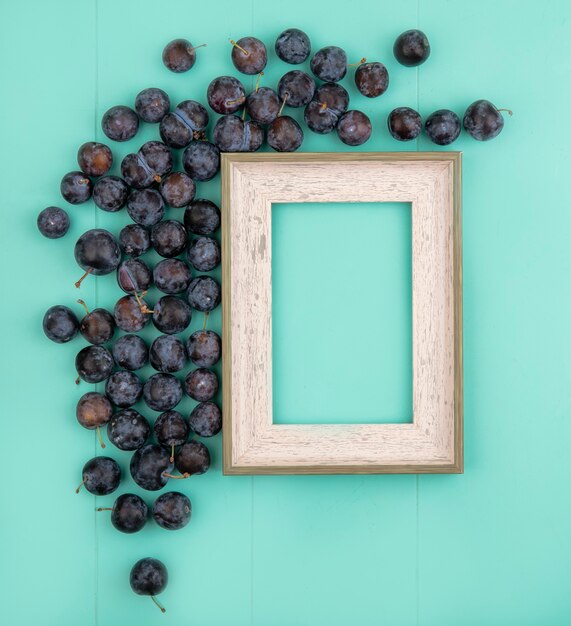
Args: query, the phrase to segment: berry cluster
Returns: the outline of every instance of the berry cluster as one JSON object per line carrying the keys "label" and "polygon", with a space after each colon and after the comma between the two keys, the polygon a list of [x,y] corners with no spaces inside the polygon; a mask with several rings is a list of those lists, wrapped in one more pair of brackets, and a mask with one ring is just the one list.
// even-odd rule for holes
{"label": "berry cluster", "polygon": [[[159,88],[146,88],[137,95],[133,108],[115,105],[102,116],[101,128],[110,141],[125,142],[135,137],[142,123],[157,124],[160,140],[148,141],[120,161],[120,176],[110,174],[114,159],[110,146],[94,141],[82,144],[77,153],[78,169],[63,175],[60,188],[63,199],[73,206],[92,200],[99,209],[113,214],[125,208],[133,223],[124,227],[117,236],[99,227],[86,231],[76,242],[73,255],[85,274],[75,283],[78,288],[87,277],[115,273],[122,294],[111,311],[101,307],[90,311],[84,301],[85,314],[80,321],[69,307],[57,304],[46,311],[42,326],[49,340],[63,344],[80,335],[89,343],[76,354],[77,382],[105,383],[104,393],[89,390],[77,402],[76,417],[80,425],[97,433],[102,448],[106,448],[99,430],[106,425],[108,439],[118,450],[131,452],[130,472],[137,486],[149,491],[160,491],[171,480],[204,474],[210,466],[210,452],[200,439],[215,436],[222,428],[222,412],[214,401],[220,383],[212,368],[221,358],[221,337],[205,327],[208,315],[221,301],[221,285],[207,273],[220,266],[221,250],[215,235],[220,225],[220,209],[210,200],[196,197],[197,184],[213,179],[220,171],[220,152],[257,151],[265,142],[276,151],[295,151],[303,144],[304,132],[296,120],[283,113],[285,107],[304,108],[304,122],[311,131],[322,135],[336,131],[341,142],[352,147],[364,144],[372,134],[372,121],[361,111],[349,108],[349,93],[340,84],[351,65],[343,48],[328,45],[314,53],[309,62],[311,74],[296,68],[283,74],[275,90],[260,84],[268,59],[267,48],[258,38],[247,37],[231,42],[231,62],[240,73],[258,76],[254,90],[249,95],[239,78],[219,75],[209,84],[205,98],[210,109],[219,115],[208,141],[209,111],[199,101],[185,100],[172,109],[169,95]],[[118,462],[107,456],[95,456],[83,466],[81,487],[100,497],[117,491],[122,478]],[[501,111],[484,99],[469,105],[462,122],[468,134],[479,140],[492,139],[503,129]],[[174,490],[155,499],[151,515],[159,526],[171,530],[183,528],[191,518],[191,502],[187,496]],[[132,533],[142,530],[150,513],[147,504],[137,494],[123,493],[110,509],[112,525],[121,532]],[[131,586],[135,592],[153,597],[166,587],[168,576],[165,566],[154,558],[140,560],[131,570]],[[384,63],[360,60],[353,76],[359,92],[368,99],[380,96],[389,88],[389,75]],[[417,66],[429,58],[430,44],[422,31],[412,30],[401,34],[394,43],[394,56],[404,66]],[[305,63],[311,55],[311,43],[305,32],[292,28],[281,33],[275,43],[275,53],[284,62],[295,65]],[[435,144],[448,145],[458,137],[462,126],[456,113],[441,109],[429,115],[424,124],[426,134]],[[419,113],[402,106],[388,114],[388,130],[396,140],[407,141],[418,137],[424,127]],[[163,51],[163,62],[172,72],[186,72],[195,65],[197,48],[183,38],[170,42]],[[49,206],[38,215],[37,226],[43,235],[54,240],[65,235],[71,224],[66,210]],[[183,340],[178,336],[189,327],[194,312],[204,313],[204,327]],[[187,418],[175,409],[185,393],[198,403]],[[151,322],[161,334],[149,346],[138,334]],[[153,425],[133,406],[142,399],[149,409],[160,413]],[[140,258],[151,249],[163,258],[153,267]],[[184,210],[182,220],[165,219],[166,206]],[[152,286],[164,294],[150,307],[145,298]],[[145,381],[136,373],[149,363],[156,372]],[[182,150],[183,171],[174,171],[175,150]],[[175,375],[190,365],[194,366],[181,381]]]}

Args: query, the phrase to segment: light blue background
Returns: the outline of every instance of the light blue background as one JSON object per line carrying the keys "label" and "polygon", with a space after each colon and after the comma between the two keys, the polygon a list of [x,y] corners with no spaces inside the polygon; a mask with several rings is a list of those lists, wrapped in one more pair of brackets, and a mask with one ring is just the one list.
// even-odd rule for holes
{"label": "light blue background", "polygon": [[[360,626],[562,626],[571,622],[571,519],[570,286],[569,126],[571,39],[571,6],[567,0],[482,0],[478,2],[443,0],[290,2],[219,2],[75,0],[5,2],[1,3],[0,44],[2,75],[0,172],[2,307],[2,490],[0,527],[2,622],[11,626],[121,626],[161,624],[208,626],[337,626],[356,623]],[[460,476],[221,477],[220,437],[213,444],[214,467],[210,473],[179,487],[193,499],[194,519],[184,531],[173,535],[151,525],[135,537],[117,534],[90,495],[73,493],[83,464],[97,449],[93,435],[77,426],[73,408],[83,390],[75,387],[74,355],[82,341],[58,347],[44,339],[39,323],[47,306],[74,302],[77,273],[71,246],[82,231],[97,224],[117,230],[127,216],[104,215],[91,204],[70,208],[73,230],[59,243],[42,239],[36,231],[35,216],[45,205],[60,204],[59,179],[74,166],[77,147],[84,141],[103,138],[99,125],[102,113],[113,104],[132,104],[139,90],[150,85],[167,89],[175,103],[186,98],[203,99],[210,78],[232,72],[227,38],[253,34],[271,44],[278,33],[291,25],[308,31],[315,46],[341,44],[355,62],[364,56],[385,62],[392,76],[389,92],[375,101],[361,98],[347,78],[354,105],[370,114],[376,130],[364,151],[433,149],[424,138],[408,146],[395,143],[384,129],[387,112],[399,105],[417,106],[423,115],[445,106],[461,114],[470,102],[482,97],[515,110],[499,139],[483,145],[463,135],[452,147],[464,151],[465,474]],[[172,580],[161,598],[169,611],[162,616],[149,600],[132,595],[127,583],[131,563],[143,556],[156,555],[168,565]],[[420,70],[400,68],[391,56],[392,43],[399,32],[418,25],[427,32],[434,50]],[[160,57],[164,43],[179,35],[207,45],[191,73],[177,76],[166,71]],[[375,311],[344,306],[339,309],[339,332],[373,333]],[[113,276],[86,283],[80,292],[90,305],[112,306],[117,295]],[[335,137],[307,135],[304,150],[345,150]],[[272,53],[265,84],[273,84],[287,68]],[[134,141],[115,150],[119,158],[156,132],[147,128]],[[199,194],[218,200],[218,182],[199,187]],[[295,378],[285,375],[276,384],[286,393]],[[128,457],[110,449],[126,469]],[[349,273],[349,264],[340,259],[342,275]],[[208,323],[219,329],[219,312]],[[129,477],[123,489],[135,489]]]}

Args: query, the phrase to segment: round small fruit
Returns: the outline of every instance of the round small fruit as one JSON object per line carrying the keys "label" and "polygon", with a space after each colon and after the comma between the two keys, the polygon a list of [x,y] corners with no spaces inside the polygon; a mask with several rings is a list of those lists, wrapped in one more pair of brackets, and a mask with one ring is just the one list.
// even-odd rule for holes
{"label": "round small fruit", "polygon": [[434,112],[428,116],[425,122],[425,131],[430,140],[437,145],[448,145],[455,141],[459,135],[461,130],[461,123],[459,118],[452,110],[442,109]]}
{"label": "round small fruit", "polygon": [[317,51],[311,60],[310,67],[314,75],[324,82],[337,82],[341,80],[345,77],[347,70],[347,56],[345,52],[342,48],[335,46],[327,46]]}
{"label": "round small fruit", "polygon": [[139,127],[139,119],[135,111],[126,106],[119,105],[111,108],[103,115],[101,127],[104,133],[109,139],[120,142],[128,141],[136,135]]}
{"label": "round small fruit", "polygon": [[117,282],[120,288],[126,293],[131,294],[147,291],[152,284],[152,273],[150,269],[144,262],[137,258],[133,259],[131,258],[122,262],[117,269]]}
{"label": "round small fruit", "polygon": [[191,428],[198,436],[205,437],[211,437],[217,434],[222,429],[222,415],[218,406],[212,402],[204,402],[199,404],[194,408],[189,417],[189,423]]}
{"label": "round small fruit", "polygon": [[187,356],[184,344],[179,338],[174,335],[161,335],[152,342],[149,353],[150,365],[159,372],[168,373],[172,373],[180,371],[185,367],[187,360]]}
{"label": "round small fruit", "polygon": [[278,37],[275,44],[275,50],[278,57],[283,61],[290,64],[300,64],[307,60],[311,51],[311,45],[310,40],[306,33],[296,28],[290,28],[283,31]]}
{"label": "round small fruit", "polygon": [[121,478],[121,471],[119,466],[116,461],[109,457],[103,456],[99,456],[93,458],[84,465],[82,472],[82,482],[76,490],[78,494],[83,485],[91,494],[99,496],[107,495],[113,492],[118,488]]}
{"label": "round small fruit", "polygon": [[256,38],[248,36],[240,39],[236,42],[229,40],[232,45],[231,58],[234,65],[239,72],[249,75],[254,75],[260,73],[265,67],[267,63],[267,51],[263,42]]}
{"label": "round small fruit", "polygon": [[211,462],[210,454],[207,447],[201,442],[194,439],[180,446],[176,453],[175,458],[175,467],[184,477],[188,477],[192,475],[199,475],[203,474],[209,469]]}
{"label": "round small fruit", "polygon": [[198,271],[207,272],[214,269],[220,264],[221,256],[220,246],[216,240],[209,237],[202,236],[192,240],[187,250],[187,258],[192,267]]}
{"label": "round small fruit", "polygon": [[172,374],[164,373],[157,373],[150,377],[143,386],[143,396],[146,404],[153,410],[163,412],[172,409],[179,404],[182,398],[182,388],[180,382]]}
{"label": "round small fruit", "polygon": [[278,84],[278,88],[277,92],[281,101],[292,107],[299,107],[306,106],[311,100],[315,91],[315,81],[307,73],[300,70],[291,70],[282,76]]}
{"label": "round small fruit", "polygon": [[357,69],[355,75],[355,82],[360,93],[367,97],[372,98],[382,95],[387,89],[389,85],[389,75],[385,65],[379,62],[371,62],[367,63],[362,63]]}
{"label": "round small fruit", "polygon": [[220,168],[220,150],[214,144],[204,140],[202,141],[192,141],[184,151],[183,156],[183,166],[185,170],[192,179],[199,181],[207,181],[212,179],[218,172]]}
{"label": "round small fruit", "polygon": [[111,509],[105,508],[98,508],[97,511],[102,511],[111,510],[111,521],[114,527],[121,532],[131,534],[139,531],[145,526],[148,516],[148,508],[145,502],[137,495],[130,493],[126,493],[117,497]]}
{"label": "round small fruit", "polygon": [[168,530],[177,530],[182,528],[189,523],[191,516],[191,501],[187,496],[179,492],[167,492],[158,497],[155,501],[152,508],[152,515],[156,523],[161,527]]}
{"label": "round small fruit", "polygon": [[86,142],[78,149],[77,161],[82,172],[89,176],[96,177],[102,176],[109,171],[113,163],[113,156],[110,148],[104,144],[96,142]]}
{"label": "round small fruit", "polygon": [[234,113],[242,107],[245,101],[245,91],[241,82],[234,77],[228,76],[220,76],[211,81],[207,90],[207,98],[209,106],[217,113],[224,115]]}
{"label": "round small fruit", "polygon": [[372,131],[372,125],[370,120],[367,115],[360,111],[356,110],[350,110],[343,114],[340,119],[337,128],[338,135],[342,142],[350,146],[356,146],[364,144],[370,138]]}
{"label": "round small fruit", "polygon": [[148,88],[143,90],[136,96],[135,105],[135,109],[140,119],[148,123],[158,123],[169,112],[170,106],[170,100],[168,94],[159,88]]}
{"label": "round small fruit", "polygon": [[222,349],[222,343],[219,335],[213,331],[209,330],[198,330],[191,334],[186,343],[188,356],[193,363],[200,367],[210,367],[216,364],[220,360]]}
{"label": "round small fruit", "polygon": [[172,258],[181,254],[185,249],[188,243],[188,237],[187,232],[182,223],[176,220],[165,220],[154,225],[151,231],[151,243],[157,253],[161,256],[167,258]]}
{"label": "round small fruit", "polygon": [[151,429],[149,423],[140,413],[133,409],[128,408],[114,414],[108,424],[107,431],[108,440],[119,449],[125,451],[134,451],[140,449],[147,441],[151,433]]}
{"label": "round small fruit", "polygon": [[[160,187],[160,192],[166,204],[174,208],[182,208],[189,204],[195,197],[196,186],[192,178],[184,172],[172,172],[163,178]],[[204,142],[194,142],[197,143],[206,143]]]}
{"label": "round small fruit", "polygon": [[183,445],[188,439],[190,432],[190,428],[187,422],[179,412],[174,410],[170,410],[160,414],[154,425],[154,431],[157,441],[171,451],[171,461],[174,461],[174,447]]}
{"label": "round small fruit", "polygon": [[80,323],[80,333],[88,342],[94,345],[101,345],[111,340],[115,331],[115,322],[113,316],[106,309],[98,308],[86,313]]}
{"label": "round small fruit", "polygon": [[120,262],[121,258],[121,252],[117,241],[111,233],[103,229],[92,229],[80,236],[75,245],[74,252],[75,259],[81,268],[87,272],[97,276],[109,274],[116,269]]}
{"label": "round small fruit", "polygon": [[140,448],[133,454],[130,464],[130,473],[137,485],[143,489],[150,491],[156,491],[161,489],[168,483],[168,477],[164,474],[170,474],[175,466],[170,460],[170,454],[161,446],[157,444],[149,444]]}
{"label": "round small fruit", "polygon": [[409,141],[418,137],[422,130],[422,120],[420,114],[412,108],[406,107],[400,107],[392,110],[387,119],[388,129],[392,137],[400,141]]}
{"label": "round small fruit", "polygon": [[397,37],[393,47],[393,53],[398,62],[409,67],[417,66],[425,62],[428,58],[430,54],[430,45],[427,37],[421,30],[413,29],[404,32]]}
{"label": "round small fruit", "polygon": [[79,378],[89,383],[97,383],[107,379],[111,375],[114,364],[112,355],[107,349],[101,346],[89,346],[82,349],[77,355],[75,361],[76,368]]}
{"label": "round small fruit", "polygon": [[115,305],[114,310],[114,317],[116,325],[122,330],[128,333],[136,333],[143,329],[149,321],[149,315],[142,311],[147,306],[144,300],[138,300],[132,295],[128,295],[119,299]]}
{"label": "round small fruit", "polygon": [[463,118],[463,125],[466,131],[475,139],[479,141],[487,141],[496,137],[502,130],[504,126],[504,119],[500,111],[506,110],[511,116],[512,111],[504,109],[497,109],[489,100],[477,100],[468,107]]}
{"label": "round small fruit", "polygon": [[127,184],[136,189],[142,189],[150,186],[155,182],[161,182],[162,178],[172,170],[173,164],[173,156],[169,148],[165,143],[158,141],[148,141],[141,146],[137,153],[133,153],[126,155],[121,164],[121,172],[124,179]]}
{"label": "round small fruit", "polygon": [[192,311],[189,305],[183,299],[168,295],[159,299],[154,306],[153,315],[153,323],[160,332],[167,334],[177,334],[182,332],[189,326],[192,316]]}
{"label": "round small fruit", "polygon": [[158,263],[153,270],[153,280],[156,287],[165,294],[172,295],[180,293],[187,289],[191,280],[191,272],[187,264],[179,259],[174,258],[172,259],[165,259]]}
{"label": "round small fruit", "polygon": [[155,597],[165,589],[168,583],[168,573],[166,568],[163,563],[156,559],[152,558],[144,558],[137,562],[133,567],[130,574],[130,584],[133,591],[139,595],[148,595],[163,613],[167,610],[158,603]]}
{"label": "round small fruit", "polygon": [[146,227],[150,227],[157,223],[164,217],[165,207],[163,199],[159,192],[154,189],[137,189],[132,192],[127,201],[127,211],[129,215],[134,222]]}
{"label": "round small fruit", "polygon": [[138,370],[145,366],[148,361],[148,347],[142,338],[136,335],[128,334],[119,338],[114,344],[112,348],[112,354],[117,365],[127,370],[132,371]]}
{"label": "round small fruit", "polygon": [[116,406],[122,408],[130,407],[136,403],[142,395],[142,390],[143,386],[141,381],[132,371],[118,371],[113,373],[106,381],[105,392],[110,401]]}
{"label": "round small fruit", "polygon": [[190,306],[197,311],[205,312],[209,312],[216,308],[220,303],[221,299],[221,288],[219,283],[213,278],[209,276],[199,276],[192,280],[187,291],[187,299]]}
{"label": "round small fruit", "polygon": [[79,322],[72,310],[65,306],[61,305],[56,305],[49,308],[45,313],[42,324],[45,335],[52,341],[56,343],[66,343],[73,339],[77,334],[79,330]]}
{"label": "round small fruit", "polygon": [[119,244],[121,249],[124,254],[130,257],[137,257],[143,254],[149,250],[151,245],[149,231],[144,227],[139,224],[128,224],[120,231],[119,240]]}
{"label": "round small fruit", "polygon": [[63,237],[68,232],[70,225],[69,217],[66,211],[58,207],[51,206],[42,210],[39,214],[37,220],[37,226],[41,234],[45,237],[51,239],[55,239]]}
{"label": "round small fruit", "polygon": [[129,188],[123,179],[116,176],[104,176],[95,182],[93,190],[93,199],[95,204],[101,209],[108,212],[117,212],[125,206],[129,193]]}
{"label": "round small fruit", "polygon": [[302,129],[296,120],[288,116],[281,115],[274,120],[268,129],[267,136],[267,142],[273,149],[279,152],[291,152],[295,151],[301,146],[304,137]]}
{"label": "round small fruit", "polygon": [[204,106],[198,102],[193,100],[186,100],[177,105],[173,112],[167,114],[161,121],[159,129],[161,137],[165,144],[172,148],[183,148],[189,145],[192,140],[202,136],[209,120],[209,116],[208,112]]}
{"label": "round small fruit", "polygon": [[94,430],[108,423],[112,415],[112,405],[108,398],[102,394],[97,392],[88,392],[81,397],[78,402],[76,408],[76,417],[79,424],[83,427],[90,430]]}
{"label": "round small fruit", "polygon": [[210,400],[215,396],[218,391],[219,385],[218,378],[215,372],[206,368],[198,368],[188,373],[184,382],[184,388],[186,393],[193,399],[199,402],[205,402]]}
{"label": "round small fruit", "polygon": [[209,235],[216,231],[220,226],[221,218],[220,210],[216,204],[209,200],[203,199],[196,199],[185,209],[184,218],[184,224],[189,233],[200,235]]}
{"label": "round small fruit", "polygon": [[213,138],[215,144],[221,152],[250,152],[258,150],[262,145],[264,136],[262,127],[258,123],[251,120],[245,121],[235,115],[227,115],[218,119],[214,128]]}
{"label": "round small fruit", "polygon": [[75,205],[84,203],[91,198],[93,189],[93,183],[83,172],[77,171],[73,171],[64,175],[60,184],[60,190],[63,198],[71,204]]}
{"label": "round small fruit", "polygon": [[[168,43],[163,50],[162,57],[163,62],[166,67],[173,72],[178,73],[185,72],[192,68],[196,60],[196,49],[203,46],[193,46],[187,39],[179,38]],[[201,44],[204,46],[207,44]]]}
{"label": "round small fruit", "polygon": [[262,87],[249,94],[246,100],[246,110],[251,119],[256,122],[263,125],[267,125],[274,121],[279,114],[280,106],[280,100],[276,91],[268,87]]}

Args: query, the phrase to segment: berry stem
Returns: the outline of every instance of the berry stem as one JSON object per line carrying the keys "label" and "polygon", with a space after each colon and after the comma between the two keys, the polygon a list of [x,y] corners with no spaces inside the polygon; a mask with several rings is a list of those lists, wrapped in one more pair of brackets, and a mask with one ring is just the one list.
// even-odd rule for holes
{"label": "berry stem", "polygon": [[320,106],[321,111],[325,111],[328,107],[328,106],[326,102],[322,102]]}
{"label": "berry stem", "polygon": [[166,609],[156,600],[155,596],[151,595],[150,597],[156,605],[161,611],[163,613],[167,612],[166,611]]}
{"label": "berry stem", "polygon": [[78,375],[77,378],[75,380],[75,384],[78,385],[80,384],[80,378]]}
{"label": "berry stem", "polygon": [[189,52],[197,49],[202,47],[206,47],[207,45],[208,44],[204,43],[196,46],[188,46],[187,49]]}
{"label": "berry stem", "polygon": [[77,302],[78,303],[83,306],[85,310],[87,315],[89,315],[89,311],[87,306],[84,300],[80,299],[78,299]]}
{"label": "berry stem", "polygon": [[161,476],[171,479],[186,479],[190,477],[190,474],[186,472],[184,474],[180,475],[174,475],[167,472],[163,472]]}
{"label": "berry stem", "polygon": [[83,185],[86,185],[90,183],[90,180],[87,178],[83,178],[78,181],[78,182]]}
{"label": "berry stem", "polygon": [[102,439],[102,438],[99,425],[98,427],[97,425],[96,430],[97,436],[102,449],[104,449],[106,446]]}
{"label": "berry stem", "polygon": [[110,511],[114,510],[110,507],[100,507],[95,510],[99,512],[104,511]]}
{"label": "berry stem", "polygon": [[244,96],[240,96],[239,98],[231,100],[228,100],[226,101],[226,105],[232,105],[240,103],[240,104],[244,102],[245,98]]}
{"label": "berry stem", "polygon": [[281,116],[282,113],[285,105],[288,99],[289,95],[290,94],[286,92],[284,99],[278,112],[278,117]]}
{"label": "berry stem", "polygon": [[83,275],[79,280],[75,282],[75,286],[76,288],[80,288],[80,286],[83,281],[93,270],[93,268],[88,268]]}
{"label": "berry stem", "polygon": [[511,116],[513,115],[513,111],[507,108],[500,108],[496,110],[499,112],[505,111],[506,112]]}
{"label": "berry stem", "polygon": [[261,78],[264,74],[264,73],[265,72],[261,71],[258,76],[255,85],[255,92],[258,92],[259,88],[259,85]]}
{"label": "berry stem", "polygon": [[245,56],[249,56],[250,54],[249,52],[239,45],[233,39],[229,39],[229,42],[245,54]]}
{"label": "berry stem", "polygon": [[155,173],[153,176],[154,181],[161,184],[162,180],[161,176]]}
{"label": "berry stem", "polygon": [[208,310],[204,315],[203,330],[206,330],[207,322],[209,314]]}
{"label": "berry stem", "polygon": [[83,486],[86,481],[85,478],[76,489],[75,491],[77,495],[80,491],[82,486]]}
{"label": "berry stem", "polygon": [[171,446],[171,453],[170,462],[172,463],[174,462],[174,458],[175,448],[174,444],[172,445]]}
{"label": "berry stem", "polygon": [[243,108],[241,117],[243,122],[245,121],[246,112],[246,108]]}
{"label": "berry stem", "polygon": [[348,64],[348,67],[353,67],[358,66],[366,62],[367,59],[364,56],[360,61],[356,63]]}

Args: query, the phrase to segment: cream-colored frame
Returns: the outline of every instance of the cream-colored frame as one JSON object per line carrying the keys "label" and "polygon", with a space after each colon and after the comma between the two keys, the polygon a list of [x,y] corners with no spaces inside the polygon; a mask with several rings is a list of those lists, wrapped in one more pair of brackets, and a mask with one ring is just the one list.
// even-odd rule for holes
{"label": "cream-colored frame", "polygon": [[[258,154],[232,153],[222,155],[223,394],[223,465],[225,474],[463,473],[462,286],[461,235],[461,154],[457,152],[399,153],[348,153]],[[272,423],[272,393],[271,204],[299,202],[410,202],[412,207],[412,281],[413,423],[371,424],[278,425]]]}

